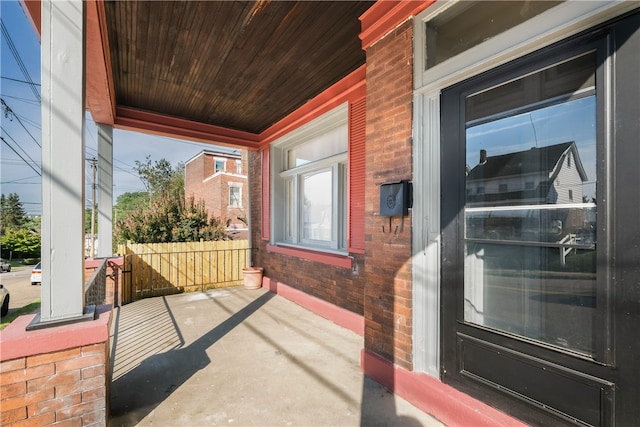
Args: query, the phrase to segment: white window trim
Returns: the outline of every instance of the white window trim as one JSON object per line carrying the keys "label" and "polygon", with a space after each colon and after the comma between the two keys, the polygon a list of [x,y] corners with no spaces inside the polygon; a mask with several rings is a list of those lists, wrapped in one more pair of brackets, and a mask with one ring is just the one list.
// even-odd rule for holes
{"label": "white window trim", "polygon": [[[346,190],[342,191],[339,187],[341,179],[346,187],[346,173],[342,173],[341,165],[346,165],[348,156],[347,151],[312,163],[285,170],[287,163],[287,150],[299,144],[326,133],[331,130],[348,124],[348,102],[328,112],[295,130],[273,142],[270,147],[270,178],[271,184],[270,193],[271,223],[270,244],[286,246],[335,254],[347,254],[346,241],[346,215],[341,215],[342,211],[346,211]],[[300,189],[298,182],[303,173],[333,167],[333,189],[334,202],[332,219],[335,225],[332,230],[332,242],[306,241],[299,236],[299,215],[293,215],[291,227],[287,222],[287,202],[288,192],[286,187],[288,182],[293,182],[293,193],[298,196]],[[293,230],[293,235],[287,236],[287,229]]]}
{"label": "white window trim", "polygon": [[[226,158],[218,157],[214,157],[214,165],[213,163],[214,168],[213,169],[214,175],[219,173],[223,173],[226,172],[226,164],[227,160]],[[216,171],[216,162],[217,162],[219,161],[223,162],[223,167],[221,171]]]}
{"label": "white window trim", "polygon": [[[242,198],[243,188],[243,183],[235,182],[228,182],[229,192],[228,194],[229,198],[228,208],[241,209],[243,208]],[[239,195],[238,206],[233,205],[231,202],[231,188],[239,188]]]}
{"label": "white window trim", "polygon": [[456,5],[457,1],[439,0],[414,19],[414,95],[413,150],[414,192],[424,196],[414,200],[413,249],[412,271],[413,291],[413,352],[414,370],[439,378],[440,374],[440,226],[440,94],[444,88],[572,36],[638,7],[638,2],[594,1],[567,1],[525,22],[427,70],[425,52],[425,23],[442,12]]}

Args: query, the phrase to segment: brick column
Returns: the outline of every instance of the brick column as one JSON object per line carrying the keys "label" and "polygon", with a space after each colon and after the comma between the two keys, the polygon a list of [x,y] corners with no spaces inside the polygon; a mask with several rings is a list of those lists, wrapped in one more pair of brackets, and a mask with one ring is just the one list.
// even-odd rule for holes
{"label": "brick column", "polygon": [[99,317],[96,321],[71,324],[26,332],[25,327],[35,315],[21,316],[3,330],[0,339],[0,425],[5,427],[29,425],[36,426],[53,424],[106,426],[108,421],[109,386],[111,381],[109,331],[111,316],[111,306],[101,306],[98,310]]}
{"label": "brick column", "polygon": [[367,99],[365,208],[366,214],[365,289],[364,301],[365,327],[365,350],[375,353],[404,368],[412,370],[412,323],[411,234],[412,230],[411,217],[394,217],[389,227],[389,218],[379,216],[380,185],[386,182],[412,179],[412,99],[413,95],[412,22],[408,20],[372,46],[367,49]]}

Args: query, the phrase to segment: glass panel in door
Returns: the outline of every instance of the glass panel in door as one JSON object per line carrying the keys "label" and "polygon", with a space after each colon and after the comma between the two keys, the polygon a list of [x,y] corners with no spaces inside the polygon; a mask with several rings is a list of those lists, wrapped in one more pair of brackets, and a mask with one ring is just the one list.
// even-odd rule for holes
{"label": "glass panel in door", "polygon": [[464,321],[469,323],[587,355],[594,355],[594,316],[596,308],[596,139],[596,93],[595,86],[596,54],[591,52],[466,97],[465,106],[466,128],[466,181],[464,255]]}

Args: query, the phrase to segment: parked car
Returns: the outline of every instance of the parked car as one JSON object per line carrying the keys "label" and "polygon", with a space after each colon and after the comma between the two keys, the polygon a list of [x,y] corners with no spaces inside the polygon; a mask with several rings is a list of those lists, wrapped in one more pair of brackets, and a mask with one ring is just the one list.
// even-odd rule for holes
{"label": "parked car", "polygon": [[10,295],[8,290],[1,284],[0,285],[0,298],[1,302],[0,309],[0,317],[4,317],[8,312],[9,308]]}
{"label": "parked car", "polygon": [[9,262],[5,260],[0,258],[0,272],[5,272],[3,271],[10,272],[11,270],[11,266]]}
{"label": "parked car", "polygon": [[32,270],[31,275],[31,285],[41,284],[42,277],[41,262],[38,262],[34,267]]}

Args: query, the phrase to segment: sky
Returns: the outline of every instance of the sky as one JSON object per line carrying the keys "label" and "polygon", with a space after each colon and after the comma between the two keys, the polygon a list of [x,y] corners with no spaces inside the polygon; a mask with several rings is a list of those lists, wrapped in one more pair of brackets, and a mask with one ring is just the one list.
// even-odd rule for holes
{"label": "sky", "polygon": [[[0,95],[4,103],[0,112],[1,137],[5,140],[0,142],[0,194],[17,193],[28,215],[40,215],[42,207],[40,167],[41,161],[41,115],[39,98],[40,90],[40,43],[34,29],[17,1],[9,0],[0,0],[0,15],[2,22],[0,53]],[[114,204],[118,196],[126,192],[145,191],[144,186],[134,169],[136,159],[143,163],[148,155],[154,161],[165,158],[175,166],[180,162],[184,163],[204,149],[215,150],[229,150],[222,147],[115,129],[113,133],[114,177]],[[86,158],[97,157],[97,129],[89,114],[87,114],[85,140]],[[87,161],[85,168],[85,185],[86,207],[91,206],[91,169]],[[29,77],[33,84],[28,83]]]}

